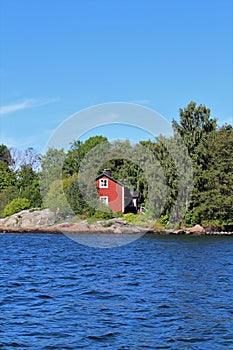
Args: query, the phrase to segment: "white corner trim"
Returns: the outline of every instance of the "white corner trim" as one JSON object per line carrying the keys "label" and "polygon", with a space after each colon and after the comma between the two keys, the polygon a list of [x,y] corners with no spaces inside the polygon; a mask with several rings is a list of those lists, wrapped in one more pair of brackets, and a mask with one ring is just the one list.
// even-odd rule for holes
{"label": "white corner trim", "polygon": [[122,186],[122,213],[124,213],[124,186]]}

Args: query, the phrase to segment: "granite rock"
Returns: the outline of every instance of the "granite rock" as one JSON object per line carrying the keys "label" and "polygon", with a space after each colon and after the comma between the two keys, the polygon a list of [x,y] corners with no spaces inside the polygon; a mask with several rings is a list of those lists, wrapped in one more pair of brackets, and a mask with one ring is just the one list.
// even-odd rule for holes
{"label": "granite rock", "polygon": [[8,229],[27,229],[32,228],[34,229],[42,227],[48,227],[53,225],[56,221],[56,217],[55,213],[54,213],[48,209],[43,209],[45,210],[24,210],[13,215],[0,220],[0,226],[1,230]]}

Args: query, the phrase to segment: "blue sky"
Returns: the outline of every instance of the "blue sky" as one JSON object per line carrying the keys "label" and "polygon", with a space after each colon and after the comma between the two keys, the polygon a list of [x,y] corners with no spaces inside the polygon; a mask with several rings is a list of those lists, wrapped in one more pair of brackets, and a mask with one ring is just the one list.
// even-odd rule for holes
{"label": "blue sky", "polygon": [[43,150],[53,131],[70,116],[79,111],[97,104],[112,102],[125,102],[136,103],[157,111],[170,121],[174,118],[178,120],[178,109],[186,106],[192,100],[205,105],[211,109],[213,117],[218,118],[218,124],[232,123],[233,109],[233,66],[232,61],[233,35],[232,20],[233,6],[231,0],[91,0],[33,0],[0,0],[1,19],[0,104],[1,143],[22,149],[33,146],[39,153]]}

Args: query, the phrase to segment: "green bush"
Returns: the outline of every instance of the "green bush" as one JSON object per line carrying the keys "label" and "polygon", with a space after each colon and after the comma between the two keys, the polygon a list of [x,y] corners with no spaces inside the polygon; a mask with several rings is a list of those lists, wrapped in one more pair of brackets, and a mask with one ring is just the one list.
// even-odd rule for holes
{"label": "green bush", "polygon": [[222,224],[219,220],[203,220],[201,223],[202,226],[204,227],[219,228],[223,225]]}
{"label": "green bush", "polygon": [[95,210],[95,213],[91,215],[88,219],[89,224],[90,223],[98,221],[111,219],[115,216],[114,215],[110,208],[103,208],[103,211],[100,209]]}
{"label": "green bush", "polygon": [[165,228],[166,226],[169,222],[169,215],[167,214],[165,215],[160,216],[159,220],[159,224],[160,222]]}
{"label": "green bush", "polygon": [[109,220],[109,219],[118,218],[122,217],[123,214],[121,213],[117,213],[112,211],[110,208],[103,204],[99,204],[97,208],[91,208],[88,213],[88,217],[85,216],[85,217],[80,216],[81,219],[87,219],[88,222],[91,223],[98,221]]}
{"label": "green bush", "polygon": [[21,211],[22,210],[28,209],[30,207],[30,203],[28,199],[24,198],[14,198],[10,203],[6,205],[3,212],[3,216],[5,217],[10,216],[16,213]]}
{"label": "green bush", "polygon": [[158,220],[156,221],[154,221],[151,225],[150,227],[152,227],[150,228],[156,231],[161,231],[165,230],[165,226]]}
{"label": "green bush", "polygon": [[137,226],[148,226],[150,221],[147,217],[146,215],[137,214],[129,213],[128,213],[123,216],[123,219],[129,223],[130,224]]}
{"label": "green bush", "polygon": [[132,213],[128,213],[124,215],[123,218],[123,219],[129,223],[133,223],[135,220],[137,215]]}
{"label": "green bush", "polygon": [[45,206],[55,213],[60,219],[64,218],[69,215],[73,215],[74,214],[67,200],[67,198],[63,190],[64,182],[68,183],[68,179],[63,180],[55,180],[50,186],[50,188],[45,198],[44,202]]}

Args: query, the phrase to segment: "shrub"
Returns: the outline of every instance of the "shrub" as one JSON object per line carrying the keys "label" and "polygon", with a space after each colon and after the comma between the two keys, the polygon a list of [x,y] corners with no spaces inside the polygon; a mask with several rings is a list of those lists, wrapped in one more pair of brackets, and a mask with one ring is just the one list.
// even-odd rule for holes
{"label": "shrub", "polygon": [[130,213],[128,213],[123,216],[123,219],[129,223],[130,224],[138,226],[145,226],[147,227],[150,221],[146,216],[147,215],[136,214]]}
{"label": "shrub", "polygon": [[130,213],[128,213],[124,215],[123,218],[123,219],[129,223],[133,223],[134,222],[136,218],[136,214]]}
{"label": "shrub", "polygon": [[90,223],[98,221],[111,219],[115,216],[114,215],[110,208],[108,208],[104,207],[102,211],[101,208],[101,207],[96,210],[95,211],[94,216],[93,214],[88,218],[88,222]]}
{"label": "shrub", "polygon": [[74,213],[73,212],[68,202],[65,194],[63,190],[63,181],[61,180],[55,180],[50,186],[50,188],[45,198],[44,205],[52,211],[61,219],[65,218],[67,215],[71,215]]}
{"label": "shrub", "polygon": [[24,198],[14,198],[10,203],[6,205],[3,212],[3,216],[5,217],[10,216],[16,213],[21,211],[22,210],[28,209],[30,207],[30,203],[28,199]]}
{"label": "shrub", "polygon": [[160,216],[159,220],[159,224],[160,222],[165,228],[166,226],[169,222],[169,215],[165,214],[167,215],[164,215]]}
{"label": "shrub", "polygon": [[152,227],[150,228],[156,231],[161,231],[165,230],[165,226],[158,220],[156,221],[154,221],[151,225],[150,227]]}
{"label": "shrub", "polygon": [[202,226],[204,227],[219,228],[223,225],[222,224],[220,221],[216,220],[212,220],[208,221],[209,220],[203,220],[201,223]]}

